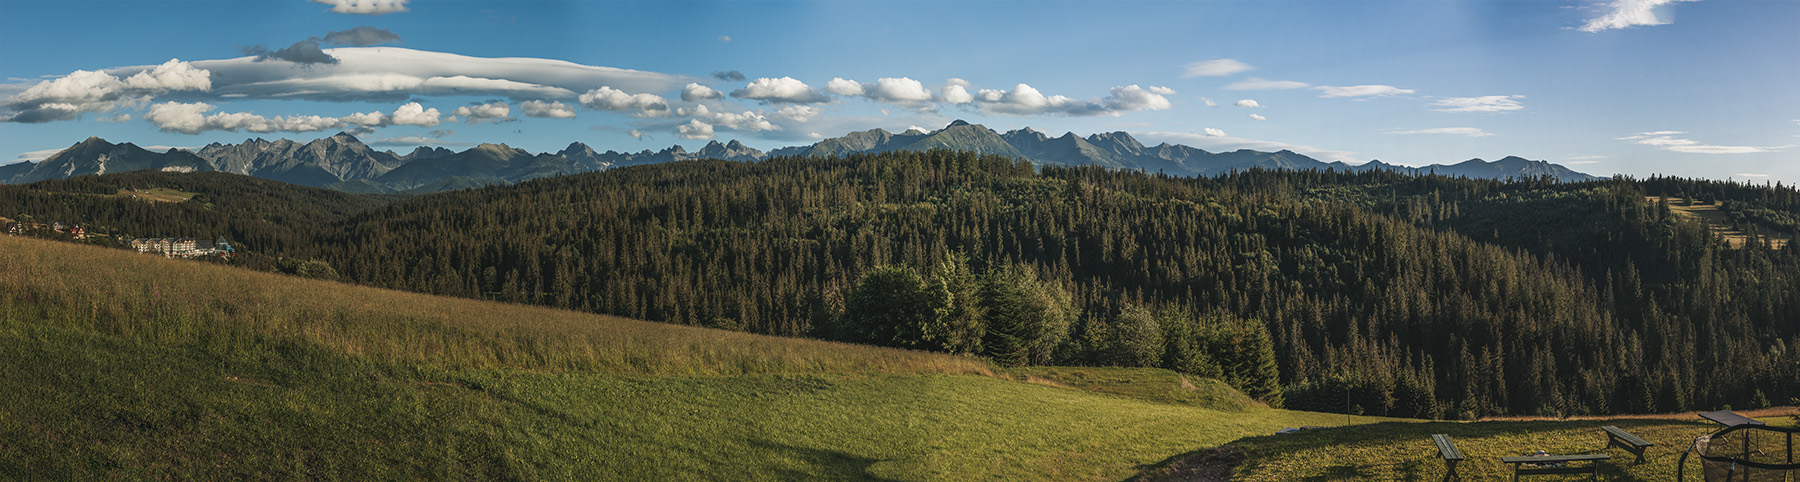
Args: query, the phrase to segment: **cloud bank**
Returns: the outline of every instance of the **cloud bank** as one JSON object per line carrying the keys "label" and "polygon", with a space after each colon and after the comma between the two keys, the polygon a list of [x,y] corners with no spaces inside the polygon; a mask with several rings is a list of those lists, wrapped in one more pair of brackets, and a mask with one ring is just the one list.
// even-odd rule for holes
{"label": "cloud bank", "polygon": [[1794,147],[1793,145],[1773,146],[1762,147],[1758,146],[1731,146],[1703,144],[1697,141],[1676,136],[1688,133],[1681,131],[1653,131],[1617,138],[1631,143],[1650,146],[1672,152],[1696,154],[1740,154],[1759,153],[1784,150]]}

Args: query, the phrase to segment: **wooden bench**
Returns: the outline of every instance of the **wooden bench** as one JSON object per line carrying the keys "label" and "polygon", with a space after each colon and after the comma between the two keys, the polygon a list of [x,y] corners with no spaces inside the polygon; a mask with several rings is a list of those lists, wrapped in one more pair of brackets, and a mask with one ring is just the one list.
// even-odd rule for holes
{"label": "wooden bench", "polygon": [[1460,476],[1456,473],[1456,465],[1465,458],[1447,434],[1435,434],[1431,436],[1438,449],[1440,457],[1446,462],[1446,473],[1443,479],[1444,481],[1455,480],[1460,480]]}
{"label": "wooden bench", "polygon": [[[1602,454],[1583,454],[1575,455],[1527,456],[1502,457],[1501,462],[1513,464],[1514,468],[1514,482],[1522,475],[1541,475],[1590,473],[1590,479],[1597,479],[1598,461],[1610,459],[1610,455]],[[1546,466],[1552,464],[1563,464],[1559,466]]]}
{"label": "wooden bench", "polygon": [[1655,444],[1615,426],[1605,426],[1601,428],[1608,435],[1609,441],[1607,448],[1618,447],[1638,456],[1635,463],[1643,463],[1645,449]]}

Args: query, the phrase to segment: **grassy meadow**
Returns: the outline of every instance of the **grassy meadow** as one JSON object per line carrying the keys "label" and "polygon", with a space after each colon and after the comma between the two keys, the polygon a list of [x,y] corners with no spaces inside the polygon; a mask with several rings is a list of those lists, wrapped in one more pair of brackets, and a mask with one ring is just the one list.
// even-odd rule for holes
{"label": "grassy meadow", "polygon": [[1341,416],[1262,408],[1211,380],[1190,380],[1163,370],[1040,368],[1014,373],[963,357],[676,326],[540,308],[379,290],[97,248],[0,235],[0,474],[28,480],[171,479],[794,480],[1120,480],[1177,455],[1290,426],[1342,424]]}

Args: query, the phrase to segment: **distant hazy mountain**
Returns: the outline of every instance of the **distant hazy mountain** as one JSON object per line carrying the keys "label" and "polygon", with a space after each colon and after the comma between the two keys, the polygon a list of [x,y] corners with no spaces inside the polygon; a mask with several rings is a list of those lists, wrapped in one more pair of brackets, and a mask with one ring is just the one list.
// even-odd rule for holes
{"label": "distant hazy mountain", "polygon": [[694,159],[717,159],[733,161],[757,161],[766,157],[765,153],[759,150],[747,147],[736,140],[731,140],[726,145],[714,140],[692,155]]}
{"label": "distant hazy mountain", "polygon": [[42,179],[146,169],[197,171],[215,170],[360,193],[415,193],[470,188],[637,165],[704,159],[757,161],[771,157],[825,157],[864,153],[949,149],[1025,159],[1041,165],[1090,165],[1176,175],[1213,176],[1249,169],[1332,169],[1348,171],[1387,170],[1417,175],[1434,174],[1494,179],[1548,176],[1564,181],[1600,179],[1543,161],[1509,157],[1490,163],[1476,158],[1456,164],[1409,167],[1373,161],[1355,166],[1341,162],[1326,163],[1288,150],[1265,152],[1246,149],[1217,153],[1179,144],[1144,145],[1127,132],[1096,133],[1083,138],[1071,132],[1054,137],[1028,127],[1001,134],[983,126],[958,120],[937,131],[914,129],[897,134],[881,129],[854,132],[807,146],[784,147],[766,153],[735,141],[712,141],[693,153],[678,145],[658,151],[599,152],[577,141],[558,152],[536,154],[501,144],[483,144],[458,153],[441,147],[419,147],[404,155],[372,149],[347,132],[303,143],[287,140],[250,139],[238,144],[210,144],[195,154],[176,149],[162,155],[128,144],[114,144],[92,137],[40,162],[0,166],[0,182],[30,182]]}
{"label": "distant hazy mountain", "polygon": [[785,148],[774,151],[772,155],[823,157],[851,154],[941,148],[1017,157],[1048,165],[1091,165],[1179,175],[1213,176],[1253,168],[1298,170],[1305,169],[1333,169],[1354,171],[1385,169],[1417,174],[1435,174],[1496,179],[1549,175],[1563,181],[1580,181],[1598,178],[1546,162],[1510,157],[1491,163],[1477,159],[1449,166],[1437,165],[1415,168],[1373,162],[1355,166],[1340,162],[1326,163],[1292,151],[1265,152],[1245,149],[1215,153],[1188,146],[1165,143],[1147,147],[1126,132],[1097,133],[1084,138],[1068,133],[1056,138],[1029,128],[999,134],[985,127],[958,120],[938,131],[895,134],[879,129],[851,133],[842,137],[823,140],[807,148]]}
{"label": "distant hazy mountain", "polygon": [[1333,169],[1356,171],[1384,170],[1416,175],[1428,175],[1433,174],[1456,177],[1499,179],[1550,176],[1560,181],[1569,182],[1604,179],[1604,178],[1574,171],[1564,166],[1543,161],[1529,160],[1515,156],[1508,156],[1497,161],[1487,162],[1480,159],[1472,159],[1451,165],[1435,164],[1422,167],[1413,167],[1388,164],[1378,160],[1354,166],[1339,162],[1328,164]]}
{"label": "distant hazy mountain", "polygon": [[335,135],[302,144],[287,140],[268,141],[260,138],[247,140],[241,144],[228,145],[216,143],[203,147],[197,154],[211,163],[216,170],[265,178],[309,186],[322,186],[341,181],[373,178],[384,174],[405,163],[390,153],[373,150],[349,133],[341,132]]}
{"label": "distant hazy mountain", "polygon": [[565,175],[585,171],[563,156],[552,154],[535,154],[503,144],[482,144],[466,151],[446,156],[416,160],[405,164],[373,179],[378,183],[396,191],[405,191],[435,184],[453,178],[463,178],[443,185],[460,186],[474,186],[509,183],[538,178]]}
{"label": "distant hazy mountain", "polygon": [[10,183],[13,179],[30,171],[35,167],[37,163],[32,161],[26,161],[12,164],[0,165],[0,183]]}
{"label": "distant hazy mountain", "polygon": [[405,155],[400,155],[390,150],[385,152],[403,162],[409,162],[415,160],[437,158],[455,154],[455,151],[441,147],[429,147],[421,146],[416,148],[411,152]]}
{"label": "distant hazy mountain", "polygon": [[173,150],[167,153],[159,153],[148,151],[130,143],[113,144],[97,137],[90,137],[32,166],[31,170],[15,177],[13,182],[24,183],[53,178],[64,178],[83,175],[125,172],[146,169],[191,172],[215,170],[209,163],[192,153],[182,150]]}

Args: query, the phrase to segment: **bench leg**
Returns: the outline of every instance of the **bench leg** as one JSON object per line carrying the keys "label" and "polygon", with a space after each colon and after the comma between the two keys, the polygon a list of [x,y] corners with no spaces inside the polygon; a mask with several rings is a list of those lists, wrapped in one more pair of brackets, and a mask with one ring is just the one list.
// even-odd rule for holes
{"label": "bench leg", "polygon": [[1460,476],[1457,474],[1456,469],[1457,461],[1451,460],[1445,460],[1447,471],[1442,481],[1448,482],[1454,480],[1460,480]]}

